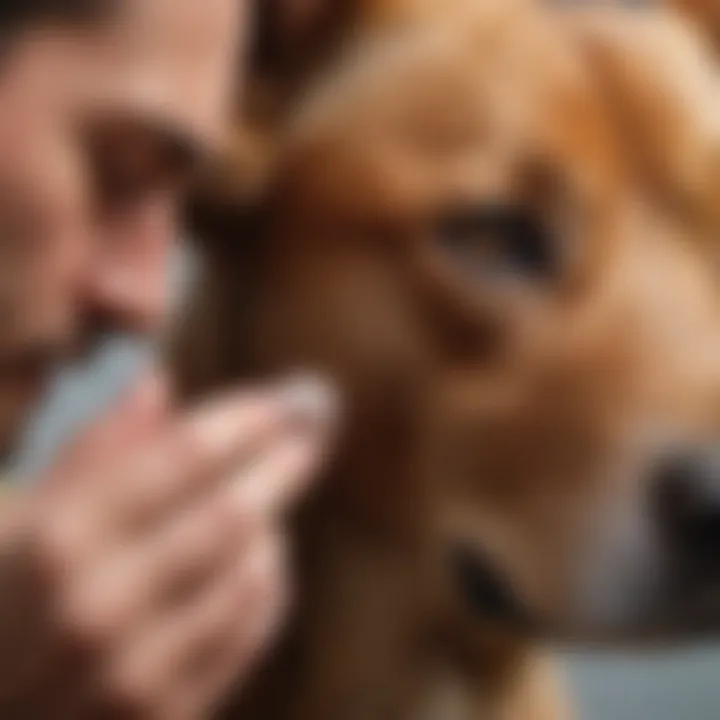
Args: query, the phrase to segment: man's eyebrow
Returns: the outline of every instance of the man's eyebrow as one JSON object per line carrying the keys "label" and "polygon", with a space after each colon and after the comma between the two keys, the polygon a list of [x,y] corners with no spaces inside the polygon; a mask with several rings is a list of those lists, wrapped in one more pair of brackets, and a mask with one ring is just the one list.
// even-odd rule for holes
{"label": "man's eyebrow", "polygon": [[148,116],[128,111],[117,110],[96,115],[89,125],[91,131],[102,133],[104,128],[133,128],[157,140],[172,163],[186,172],[194,173],[212,162],[218,151],[199,134],[179,123],[175,123],[169,118]]}

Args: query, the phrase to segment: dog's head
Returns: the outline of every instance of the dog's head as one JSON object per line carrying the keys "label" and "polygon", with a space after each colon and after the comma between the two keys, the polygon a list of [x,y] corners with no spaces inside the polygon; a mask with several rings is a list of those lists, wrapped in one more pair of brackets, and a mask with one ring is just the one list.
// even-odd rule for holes
{"label": "dog's head", "polygon": [[[529,623],[544,632],[584,639],[703,631],[717,626],[720,613],[720,460],[714,451],[720,430],[720,89],[709,51],[679,19],[659,12],[569,14],[519,0],[419,1],[391,31],[369,32],[347,46],[342,59],[297,102],[286,133],[262,248],[252,271],[253,290],[243,301],[220,297],[226,317],[218,333],[241,341],[259,372],[314,363],[341,380],[351,411],[335,490],[353,512],[398,527],[431,521],[445,562],[447,582],[481,611]],[[216,268],[232,279],[232,265],[215,245]],[[231,304],[247,321],[235,326]]]}

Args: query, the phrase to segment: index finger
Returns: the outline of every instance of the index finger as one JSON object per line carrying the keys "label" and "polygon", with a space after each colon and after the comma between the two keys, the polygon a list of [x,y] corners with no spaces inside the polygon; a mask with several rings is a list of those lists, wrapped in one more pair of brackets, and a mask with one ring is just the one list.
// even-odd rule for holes
{"label": "index finger", "polygon": [[113,491],[105,493],[105,507],[114,525],[143,524],[173,510],[198,496],[213,491],[239,468],[251,461],[269,444],[277,442],[299,422],[305,423],[307,434],[316,434],[319,443],[323,439],[331,410],[327,400],[319,396],[317,391],[305,392],[308,383],[294,382],[269,391],[252,393],[244,392],[213,402],[192,416],[181,421],[160,440],[128,465],[118,477]]}

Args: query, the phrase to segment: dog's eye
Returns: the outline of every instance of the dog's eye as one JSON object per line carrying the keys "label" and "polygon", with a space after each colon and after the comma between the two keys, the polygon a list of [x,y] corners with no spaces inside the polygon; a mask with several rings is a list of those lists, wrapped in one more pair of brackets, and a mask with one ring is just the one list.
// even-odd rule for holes
{"label": "dog's eye", "polygon": [[474,275],[486,275],[497,272],[510,273],[521,276],[542,279],[551,277],[557,269],[557,254],[552,239],[540,219],[518,208],[511,206],[493,205],[451,212],[442,218],[436,230],[438,239],[444,249],[452,255],[454,261]]}

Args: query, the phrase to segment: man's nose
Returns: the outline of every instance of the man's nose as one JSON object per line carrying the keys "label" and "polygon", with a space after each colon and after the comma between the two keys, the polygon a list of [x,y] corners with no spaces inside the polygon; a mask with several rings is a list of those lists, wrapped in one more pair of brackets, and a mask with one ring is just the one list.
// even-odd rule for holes
{"label": "man's nose", "polygon": [[168,223],[150,222],[140,222],[124,221],[107,235],[108,240],[99,250],[90,266],[85,282],[86,298],[93,312],[111,326],[129,332],[149,333],[158,329],[167,314],[171,291],[171,257],[175,242],[175,227]]}

